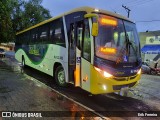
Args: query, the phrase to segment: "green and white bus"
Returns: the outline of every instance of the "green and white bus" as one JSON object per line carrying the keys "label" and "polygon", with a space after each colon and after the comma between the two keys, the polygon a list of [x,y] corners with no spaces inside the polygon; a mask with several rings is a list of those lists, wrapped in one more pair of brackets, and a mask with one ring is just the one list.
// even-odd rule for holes
{"label": "green and white bus", "polygon": [[76,86],[81,88],[93,94],[97,94],[117,92],[124,88],[132,87],[136,85],[140,79],[141,73],[141,67],[140,44],[135,24],[127,18],[112,12],[101,10],[96,9],[88,7],[82,7],[63,14],[63,15],[49,19],[29,28],[19,32],[16,35],[15,58],[24,66],[26,65],[45,73],[53,77],[60,86],[64,86],[68,83],[72,83]]}

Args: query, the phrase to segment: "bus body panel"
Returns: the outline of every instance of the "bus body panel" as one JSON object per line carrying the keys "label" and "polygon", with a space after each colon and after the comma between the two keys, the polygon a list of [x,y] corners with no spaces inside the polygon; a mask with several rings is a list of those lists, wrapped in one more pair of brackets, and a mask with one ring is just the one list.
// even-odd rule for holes
{"label": "bus body panel", "polygon": [[92,80],[91,77],[91,72],[93,72],[89,70],[91,69],[90,66],[91,66],[90,63],[91,62],[89,62],[83,58],[82,58],[81,62],[82,66],[81,64],[82,68],[81,73],[81,83],[82,81],[81,86],[82,88],[87,91],[90,92],[91,84],[90,84]]}
{"label": "bus body panel", "polygon": [[65,71],[66,75],[65,78],[66,76],[66,81],[68,81],[68,77],[67,73],[68,69],[68,63],[67,65],[68,57],[67,58],[68,50],[67,52],[66,48],[60,47],[56,45],[50,44],[49,46],[48,44],[48,49],[46,54],[42,60],[41,62],[37,63],[29,58],[25,51],[22,49],[17,50],[16,55],[15,53],[15,58],[20,62],[22,62],[22,56],[23,56],[25,60],[25,64],[31,67],[47,74],[51,76],[53,76],[53,71],[54,73],[53,68],[55,63],[60,63],[63,67]]}
{"label": "bus body panel", "polygon": [[[96,70],[95,69],[93,65],[90,66],[91,70],[90,68],[91,74],[91,91],[89,91],[93,94],[97,94],[108,93],[116,92],[121,90],[121,88],[126,87],[132,87],[136,85],[140,79],[141,74],[140,76],[140,74],[134,75],[137,76],[133,79],[129,79],[134,76],[130,76],[130,78],[126,77],[127,79],[128,80],[118,81],[113,78],[115,77],[107,78],[106,78]],[[134,83],[136,84],[133,84]]]}

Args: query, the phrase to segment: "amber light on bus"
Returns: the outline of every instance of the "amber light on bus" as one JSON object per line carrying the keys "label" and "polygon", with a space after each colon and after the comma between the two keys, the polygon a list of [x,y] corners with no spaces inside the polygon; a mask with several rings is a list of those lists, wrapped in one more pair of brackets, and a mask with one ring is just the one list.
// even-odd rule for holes
{"label": "amber light on bus", "polygon": [[114,48],[102,47],[100,47],[100,52],[101,52],[105,54],[116,54],[116,49]]}
{"label": "amber light on bus", "polygon": [[100,21],[101,24],[104,25],[108,25],[117,26],[117,21],[113,19],[107,18],[101,18]]}
{"label": "amber light on bus", "polygon": [[100,69],[96,67],[94,67],[95,69],[96,70],[101,73],[104,77],[109,78],[113,76],[114,75],[112,75],[109,73]]}

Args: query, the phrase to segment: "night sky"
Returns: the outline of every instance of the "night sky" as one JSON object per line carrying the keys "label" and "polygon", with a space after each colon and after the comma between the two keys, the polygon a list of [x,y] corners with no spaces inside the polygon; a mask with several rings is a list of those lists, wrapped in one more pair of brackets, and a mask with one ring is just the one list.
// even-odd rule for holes
{"label": "night sky", "polygon": [[43,0],[42,5],[51,12],[51,14],[53,17],[59,15],[63,13],[79,7],[86,6],[102,9],[107,10],[114,12],[115,11],[120,14],[126,16],[127,16],[127,13],[123,7],[122,9],[122,4],[130,8],[131,9],[130,18],[132,20],[136,22],[137,26],[139,32],[146,31],[146,30],[151,31],[160,30],[160,0]]}

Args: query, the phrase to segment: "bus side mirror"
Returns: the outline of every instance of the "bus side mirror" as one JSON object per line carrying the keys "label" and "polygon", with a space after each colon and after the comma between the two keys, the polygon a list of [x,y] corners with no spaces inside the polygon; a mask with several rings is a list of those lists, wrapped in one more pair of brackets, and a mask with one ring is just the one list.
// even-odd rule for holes
{"label": "bus side mirror", "polygon": [[92,36],[96,37],[97,35],[98,37],[98,23],[93,23],[92,26]]}

